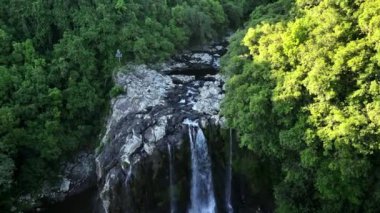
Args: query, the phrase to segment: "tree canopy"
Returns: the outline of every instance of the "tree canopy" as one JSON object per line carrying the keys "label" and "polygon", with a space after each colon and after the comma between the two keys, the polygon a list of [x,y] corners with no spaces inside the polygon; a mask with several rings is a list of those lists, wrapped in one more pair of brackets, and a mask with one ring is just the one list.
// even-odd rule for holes
{"label": "tree canopy", "polygon": [[223,113],[227,117],[229,125],[239,130],[241,143],[263,158],[269,159],[279,164],[281,169],[272,177],[278,182],[273,186],[278,212],[378,212],[380,199],[379,165],[380,133],[380,0],[352,0],[342,1],[332,0],[298,1],[281,0],[272,4],[258,7],[252,14],[246,28],[236,34],[232,40],[229,51],[223,59],[223,71],[229,78],[226,97],[223,107]]}
{"label": "tree canopy", "polygon": [[19,195],[33,192],[41,187],[43,182],[49,179],[53,180],[61,160],[69,157],[78,150],[87,147],[93,148],[97,143],[110,96],[120,92],[120,88],[112,88],[112,70],[120,64],[114,54],[119,48],[123,54],[122,63],[131,62],[145,63],[162,61],[176,52],[192,44],[201,44],[209,40],[223,36],[226,30],[241,23],[244,17],[255,4],[247,0],[116,0],[112,1],[98,0],[92,1],[0,0],[0,186],[0,209],[7,211],[16,202]]}

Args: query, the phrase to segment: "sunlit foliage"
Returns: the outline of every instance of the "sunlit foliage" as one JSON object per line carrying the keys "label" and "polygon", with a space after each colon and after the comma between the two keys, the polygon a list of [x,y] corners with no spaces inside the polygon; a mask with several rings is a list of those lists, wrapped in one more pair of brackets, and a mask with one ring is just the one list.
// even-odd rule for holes
{"label": "sunlit foliage", "polygon": [[277,212],[378,212],[380,199],[379,165],[380,137],[380,6],[380,0],[349,0],[345,1],[327,0],[308,1],[298,0],[294,2],[282,0],[268,6],[257,8],[251,15],[251,19],[247,28],[234,37],[229,53],[224,58],[224,72],[229,76],[228,89],[223,111],[230,125],[240,131],[241,145],[246,146],[264,158],[269,158],[281,165],[281,171],[273,175],[280,180],[274,187]]}

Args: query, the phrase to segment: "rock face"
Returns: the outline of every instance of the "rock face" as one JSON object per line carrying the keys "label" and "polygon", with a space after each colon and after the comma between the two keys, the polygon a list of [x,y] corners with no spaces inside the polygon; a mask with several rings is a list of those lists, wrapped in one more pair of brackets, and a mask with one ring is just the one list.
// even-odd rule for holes
{"label": "rock face", "polygon": [[[218,73],[220,56],[225,49],[221,46],[209,47],[207,51],[183,54],[165,63],[149,67],[144,65],[134,66],[128,66],[120,70],[115,77],[115,82],[124,88],[125,93],[112,100],[112,113],[108,119],[106,132],[102,140],[102,147],[98,153],[96,159],[97,175],[100,194],[101,212],[134,212],[125,207],[121,207],[124,201],[120,198],[122,194],[128,194],[133,193],[128,191],[129,169],[146,164],[148,160],[151,164],[153,169],[159,167],[159,161],[153,161],[158,152],[166,151],[168,143],[175,146],[181,143],[187,132],[186,127],[182,124],[184,119],[198,120],[201,125],[205,126],[210,124],[223,125],[223,120],[219,115],[220,103],[224,96],[224,80]],[[153,176],[158,172],[152,172]],[[119,187],[123,184],[127,187]],[[61,187],[66,188],[66,184]]]}
{"label": "rock face", "polygon": [[49,203],[59,202],[69,197],[80,193],[96,185],[95,156],[90,149],[89,151],[83,151],[74,156],[72,160],[61,165],[61,173],[60,177],[58,181],[53,183],[46,182],[42,188],[39,194],[33,196],[29,194],[20,197],[19,200],[20,205],[25,204],[25,203],[30,206],[39,206],[41,201],[45,200]]}

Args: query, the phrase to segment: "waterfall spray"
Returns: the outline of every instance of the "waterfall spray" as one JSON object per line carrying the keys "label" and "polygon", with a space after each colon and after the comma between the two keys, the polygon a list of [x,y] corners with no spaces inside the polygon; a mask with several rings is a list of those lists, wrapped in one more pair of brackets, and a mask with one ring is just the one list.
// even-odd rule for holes
{"label": "waterfall spray", "polygon": [[231,195],[232,169],[232,150],[233,138],[232,129],[230,129],[229,132],[229,147],[228,158],[226,184],[225,200],[226,206],[226,212],[231,213],[233,213],[233,209],[231,199]]}
{"label": "waterfall spray", "polygon": [[210,158],[208,154],[208,150],[206,140],[202,130],[197,123],[185,119],[184,124],[188,125],[191,153],[191,165],[192,169],[191,192],[190,197],[191,201],[191,205],[188,213],[214,213],[216,210],[216,206],[213,188],[212,174],[211,169],[211,162]]}
{"label": "waterfall spray", "polygon": [[128,188],[128,184],[132,176],[132,174],[133,164],[131,163],[129,167],[125,181],[125,184]]}
{"label": "waterfall spray", "polygon": [[173,163],[172,148],[170,144],[168,142],[167,147],[168,147],[169,161],[169,180],[170,184],[169,187],[170,205],[170,213],[175,213],[176,211],[175,201],[174,186],[174,172]]}

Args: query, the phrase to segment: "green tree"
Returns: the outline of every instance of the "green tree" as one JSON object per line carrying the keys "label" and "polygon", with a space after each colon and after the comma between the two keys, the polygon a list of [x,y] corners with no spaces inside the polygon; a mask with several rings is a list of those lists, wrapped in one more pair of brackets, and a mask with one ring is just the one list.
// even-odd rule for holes
{"label": "green tree", "polygon": [[[291,2],[282,0],[267,6],[258,7],[251,15],[248,29],[237,35],[222,63],[226,74],[230,76],[223,111],[230,125],[239,130],[242,144],[264,158],[276,162],[281,166],[277,173],[278,181],[273,186],[278,212],[375,212],[379,210],[375,203],[379,202],[379,193],[378,164],[380,135],[377,117],[379,106],[379,46],[376,42],[379,38],[380,2],[376,0],[366,1],[336,1],[332,0],[308,1],[298,1],[292,6]],[[268,12],[262,17],[263,11]]]}
{"label": "green tree", "polygon": [[[148,63],[161,61],[169,57],[177,51],[194,44],[199,44],[222,36],[227,29],[228,20],[233,20],[234,11],[226,12],[226,4],[218,0],[139,0],[129,1],[119,0],[111,2],[107,0],[88,1],[0,0],[0,171],[0,212],[8,212],[11,206],[22,206],[17,199],[21,194],[38,192],[43,182],[49,180],[55,180],[56,173],[61,162],[69,157],[83,146],[95,147],[102,126],[103,117],[107,112],[110,90],[112,86],[112,72],[117,62],[114,55],[117,48],[124,52],[123,63],[130,62]],[[239,11],[238,18],[241,19],[253,5],[247,0],[228,1],[230,5],[239,5],[230,10]]]}

